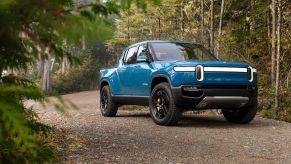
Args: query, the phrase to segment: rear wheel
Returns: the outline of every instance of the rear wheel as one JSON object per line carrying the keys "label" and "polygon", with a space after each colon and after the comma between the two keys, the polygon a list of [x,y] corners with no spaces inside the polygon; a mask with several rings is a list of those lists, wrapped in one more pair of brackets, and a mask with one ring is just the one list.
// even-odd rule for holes
{"label": "rear wheel", "polygon": [[246,107],[241,108],[237,110],[232,111],[226,110],[222,110],[222,112],[226,120],[230,121],[228,122],[244,124],[248,123],[253,120],[256,114],[257,110],[257,100],[256,98],[252,104]]}
{"label": "rear wheel", "polygon": [[160,125],[172,125],[176,124],[179,120],[181,116],[181,109],[176,106],[174,102],[170,86],[168,83],[161,83],[157,85],[156,85],[152,91],[150,99],[150,112],[151,116],[155,123],[159,124]]}
{"label": "rear wheel", "polygon": [[100,109],[103,116],[108,117],[114,117],[116,115],[118,108],[117,104],[112,100],[111,91],[109,86],[107,86],[109,85],[105,86],[101,89],[100,96]]}

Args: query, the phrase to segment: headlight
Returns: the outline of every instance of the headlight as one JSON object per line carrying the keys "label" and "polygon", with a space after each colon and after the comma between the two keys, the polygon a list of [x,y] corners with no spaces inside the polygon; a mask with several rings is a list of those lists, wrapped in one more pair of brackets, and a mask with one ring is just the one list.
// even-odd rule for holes
{"label": "headlight", "polygon": [[250,81],[251,83],[254,79],[254,72],[258,72],[257,71],[254,67],[253,69],[250,65],[250,68],[249,66],[247,70],[248,76],[249,83]]}
{"label": "headlight", "polygon": [[175,70],[173,71],[180,72],[195,72],[196,68],[197,67],[190,67],[192,66],[186,67],[178,67],[180,66],[172,68]]}
{"label": "headlight", "polygon": [[204,77],[204,69],[202,65],[197,65],[196,68],[196,79],[199,81],[203,81]]}

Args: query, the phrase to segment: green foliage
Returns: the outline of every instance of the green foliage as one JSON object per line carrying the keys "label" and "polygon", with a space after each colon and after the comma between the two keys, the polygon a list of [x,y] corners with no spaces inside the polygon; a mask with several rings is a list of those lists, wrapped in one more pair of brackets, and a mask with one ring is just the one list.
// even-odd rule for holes
{"label": "green foliage", "polygon": [[52,80],[53,82],[52,86],[53,91],[59,94],[63,94],[82,91],[95,89],[98,88],[99,76],[99,72],[100,68],[117,64],[121,54],[122,50],[129,45],[133,43],[127,39],[117,38],[112,38],[104,43],[100,43],[93,46],[86,50],[82,50],[78,47],[70,47],[70,53],[74,54],[81,62],[78,64],[71,65],[69,69],[65,73],[61,73],[57,68]]}
{"label": "green foliage", "polygon": [[85,52],[80,58],[81,62],[79,65],[72,66],[68,71],[63,74],[62,73],[58,73],[53,76],[53,85],[52,87],[54,92],[56,92],[60,94],[64,94],[68,93],[81,91],[93,89],[97,87],[98,85],[98,63],[94,62],[92,58],[89,54]]}
{"label": "green foliage", "polygon": [[[3,75],[3,70],[11,69],[12,70],[23,70],[27,69],[29,65],[39,58],[46,59],[48,53],[54,53],[57,60],[64,56],[73,59],[62,47],[62,42],[53,26],[54,22],[60,18],[54,17],[54,11],[58,8],[71,6],[71,1],[43,1],[43,4],[33,0],[19,1],[20,0],[9,1],[5,0],[0,2],[0,36],[1,40],[0,49],[0,124],[0,161],[8,163],[24,163],[49,162],[57,159],[56,155],[50,147],[44,143],[45,136],[41,136],[41,132],[46,130],[43,125],[36,122],[31,111],[24,106],[23,102],[28,99],[38,101],[42,101],[44,97],[42,93],[35,84],[18,76],[8,75]],[[49,47],[49,51],[44,50]]]}
{"label": "green foliage", "polygon": [[280,102],[282,103],[280,108],[279,111],[276,111],[273,107],[274,102],[272,96],[273,98],[274,88],[266,89],[268,88],[263,88],[261,87],[259,91],[260,103],[259,101],[260,108],[262,116],[268,118],[281,120],[289,122],[291,122],[291,88],[288,89],[288,90],[281,92],[280,98]]}
{"label": "green foliage", "polygon": [[[33,66],[36,61],[40,60],[45,61],[52,55],[56,62],[60,62],[66,57],[72,63],[76,62],[76,57],[68,52],[65,47],[65,41],[69,44],[77,44],[82,36],[87,41],[99,41],[105,39],[112,33],[113,27],[112,21],[106,18],[112,14],[117,14],[127,6],[130,6],[131,0],[122,0],[118,2],[109,0],[104,3],[97,1],[87,4],[82,3],[78,4],[73,0],[44,0],[40,1],[32,0],[1,0],[0,5],[0,36],[1,40],[0,49],[0,161],[7,163],[37,163],[52,162],[58,158],[53,150],[44,142],[49,128],[37,122],[35,117],[38,116],[30,109],[25,108],[24,101],[28,100],[43,101],[44,95],[35,84],[19,76],[9,75],[4,74],[5,71],[25,72],[29,67]],[[92,71],[94,66],[94,59],[88,56],[83,58],[82,65],[76,68],[73,72],[80,72],[88,74],[87,79],[92,79],[92,87],[96,86],[97,76],[96,72]],[[62,111],[64,106],[68,105],[72,106],[74,105],[59,98],[60,103],[55,105],[56,108]],[[139,1],[135,1],[143,10],[147,1],[155,2],[155,0],[147,0]]]}
{"label": "green foliage", "polygon": [[48,161],[52,161],[57,159],[55,152],[53,152],[49,146],[44,144],[37,133],[41,131],[45,131],[43,124],[37,124],[35,120],[35,116],[23,105],[23,101],[29,99],[38,101],[42,101],[44,97],[43,96],[41,91],[32,83],[24,79],[20,79],[16,77],[10,76],[2,77],[2,81],[6,81],[6,84],[0,83],[0,151],[0,161],[7,162],[12,162],[14,163],[22,161],[24,163],[29,161],[40,162]]}
{"label": "green foliage", "polygon": [[[10,1],[6,0],[0,4],[0,25],[1,27],[0,32],[1,40],[6,40],[0,46],[0,72],[6,69],[13,68],[26,68],[28,64],[39,58],[46,59],[49,53],[53,53],[55,58],[60,61],[66,55],[70,60],[74,60],[73,56],[69,55],[65,50],[63,46],[63,37],[64,37],[71,41],[71,33],[67,33],[67,35],[63,35],[65,31],[74,31],[75,37],[84,34],[84,30],[88,22],[83,22],[81,16],[94,20],[96,19],[97,24],[90,29],[88,29],[86,36],[91,36],[92,32],[98,30],[103,31],[99,34],[103,34],[105,28],[99,27],[100,19],[101,19],[110,14],[117,14],[123,4],[130,4],[131,1],[125,0],[121,1],[120,5],[113,1],[108,1],[104,4],[100,3],[93,3],[88,5],[74,6],[73,0],[47,0],[43,1],[27,0],[23,1],[19,0]],[[143,0],[143,1],[137,1],[140,7],[144,7],[147,1]],[[78,29],[79,26],[82,30]],[[80,9],[80,15],[78,13]]]}
{"label": "green foliage", "polygon": [[71,53],[75,54],[75,56],[79,58],[81,62],[77,65],[71,65],[70,68],[63,73],[59,72],[54,73],[53,79],[53,83],[52,87],[54,92],[61,94],[76,92],[95,89],[98,87],[99,77],[99,69],[109,64],[112,60],[112,55],[107,54],[106,48],[104,44],[100,43],[87,50],[81,50],[78,48],[71,48]]}
{"label": "green foliage", "polygon": [[[290,120],[290,110],[291,106],[289,96],[290,90],[286,84],[291,75],[291,45],[291,34],[289,29],[291,25],[290,12],[291,3],[287,0],[282,0],[281,44],[280,75],[280,111],[275,113],[274,106],[274,96],[275,89],[270,85],[271,59],[271,28],[270,1],[258,0],[254,1],[244,0],[225,0],[225,4],[224,13],[222,19],[222,30],[221,37],[218,37],[218,31],[220,16],[221,1],[214,1],[214,41],[216,45],[219,41],[220,54],[220,58],[226,61],[238,61],[250,63],[254,65],[258,71],[258,80],[260,88],[259,100],[261,101],[260,105],[263,115],[277,119]],[[150,3],[147,7],[147,12],[141,12],[135,5],[131,5],[128,9],[121,12],[118,18],[114,40],[121,40],[127,38],[125,42],[136,42],[144,40],[160,39],[165,40],[187,40],[199,42],[206,47],[210,47],[210,5],[210,1],[174,0],[161,0],[160,5],[152,5]],[[114,53],[115,48],[110,48],[112,44],[108,43],[109,47]],[[204,6],[202,11],[201,2],[203,2]],[[204,19],[202,22],[202,15]]]}
{"label": "green foliage", "polygon": [[113,38],[109,40],[106,43],[106,48],[109,53],[112,54],[113,58],[113,62],[116,62],[119,58],[121,54],[122,50],[131,44],[133,44],[133,41],[132,41],[128,39],[122,38]]}

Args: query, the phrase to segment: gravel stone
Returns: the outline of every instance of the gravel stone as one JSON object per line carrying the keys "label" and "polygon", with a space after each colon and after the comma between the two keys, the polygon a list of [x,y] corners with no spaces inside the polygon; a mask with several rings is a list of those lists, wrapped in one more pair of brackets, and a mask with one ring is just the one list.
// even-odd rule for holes
{"label": "gravel stone", "polygon": [[[66,141],[69,146],[65,149],[61,149],[65,158],[63,162],[80,163],[170,163],[262,163],[291,163],[291,124],[284,122],[262,118],[258,116],[249,124],[242,125],[229,123],[221,116],[196,115],[190,112],[184,114],[182,119],[178,125],[169,127],[159,126],[154,123],[150,118],[149,111],[128,110],[119,110],[116,117],[108,118],[102,117],[99,108],[99,91],[90,91],[65,95],[63,97],[70,100],[78,106],[80,110],[66,109],[70,116],[66,116],[53,109],[53,105],[47,105],[46,109],[42,105],[32,102],[28,102],[28,105],[33,105],[35,110],[39,115],[41,122],[60,128],[69,137]],[[56,100],[50,97],[52,103]]]}

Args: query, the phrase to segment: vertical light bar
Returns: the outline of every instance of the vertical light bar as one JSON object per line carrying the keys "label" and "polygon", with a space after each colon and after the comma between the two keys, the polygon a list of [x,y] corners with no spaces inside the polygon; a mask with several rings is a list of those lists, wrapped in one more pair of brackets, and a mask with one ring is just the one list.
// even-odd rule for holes
{"label": "vertical light bar", "polygon": [[196,68],[196,79],[199,81],[203,81],[204,77],[204,69],[202,65],[197,65]]}

